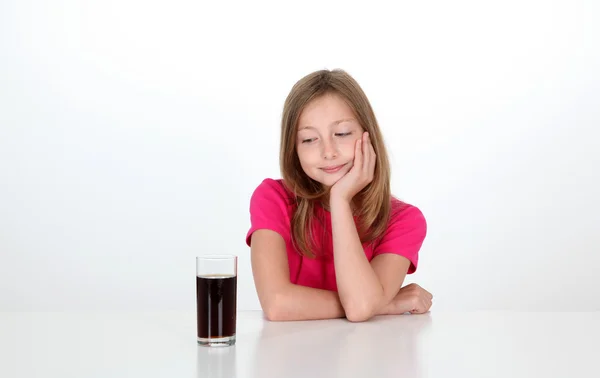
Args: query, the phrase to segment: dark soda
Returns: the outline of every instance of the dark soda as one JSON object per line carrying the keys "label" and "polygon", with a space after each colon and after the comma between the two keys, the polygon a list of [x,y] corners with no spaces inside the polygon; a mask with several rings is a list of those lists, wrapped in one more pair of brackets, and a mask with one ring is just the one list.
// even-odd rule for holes
{"label": "dark soda", "polygon": [[197,276],[197,321],[198,337],[205,339],[228,337],[234,336],[236,332],[236,312],[237,280],[237,276],[213,275],[208,275],[204,276]]}

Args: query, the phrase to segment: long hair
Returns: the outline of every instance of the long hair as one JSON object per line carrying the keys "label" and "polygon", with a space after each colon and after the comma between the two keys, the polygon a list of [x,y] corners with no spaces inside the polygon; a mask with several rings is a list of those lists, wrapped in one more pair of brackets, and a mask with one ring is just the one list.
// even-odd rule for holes
{"label": "long hair", "polygon": [[328,195],[328,189],[306,175],[301,166],[296,148],[296,135],[300,114],[308,103],[326,94],[336,94],[350,106],[363,129],[368,132],[376,155],[376,163],[373,181],[353,198],[358,222],[358,232],[362,243],[371,242],[381,236],[386,228],[391,213],[390,172],[388,156],[376,117],[367,97],[357,82],[342,69],[322,70],[311,73],[299,80],[292,88],[284,104],[281,126],[280,153],[280,167],[284,185],[295,195],[296,207],[291,221],[292,241],[301,254],[310,258],[314,257],[315,241],[312,233],[314,217],[314,206],[316,201],[320,201]]}

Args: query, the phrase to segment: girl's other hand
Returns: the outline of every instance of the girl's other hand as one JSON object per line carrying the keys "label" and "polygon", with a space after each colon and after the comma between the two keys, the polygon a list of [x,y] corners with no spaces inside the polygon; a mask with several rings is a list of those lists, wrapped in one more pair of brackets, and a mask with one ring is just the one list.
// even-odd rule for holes
{"label": "girl's other hand", "polygon": [[422,314],[428,312],[432,305],[432,294],[423,288],[416,284],[413,283],[401,288],[396,296],[392,301],[392,314],[403,314],[409,312],[413,314]]}
{"label": "girl's other hand", "polygon": [[339,180],[332,186],[330,196],[330,201],[336,199],[341,199],[350,203],[353,197],[370,183],[373,179],[376,160],[376,155],[367,132],[363,132],[362,138],[356,141],[353,167]]}

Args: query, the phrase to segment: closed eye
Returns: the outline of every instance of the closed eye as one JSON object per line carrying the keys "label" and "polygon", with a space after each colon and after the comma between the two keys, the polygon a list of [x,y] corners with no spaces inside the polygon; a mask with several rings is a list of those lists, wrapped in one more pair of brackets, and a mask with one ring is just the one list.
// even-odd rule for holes
{"label": "closed eye", "polygon": [[[338,137],[345,137],[350,135],[354,133],[352,132],[348,132],[344,133],[335,133],[334,135]],[[314,142],[317,138],[308,138],[302,140],[302,143],[310,143]]]}

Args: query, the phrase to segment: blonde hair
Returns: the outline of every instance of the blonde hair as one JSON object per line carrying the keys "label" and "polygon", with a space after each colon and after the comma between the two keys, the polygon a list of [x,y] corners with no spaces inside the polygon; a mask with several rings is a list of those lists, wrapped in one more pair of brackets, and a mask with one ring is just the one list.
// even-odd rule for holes
{"label": "blonde hair", "polygon": [[335,94],[345,101],[353,111],[363,129],[368,132],[376,155],[376,164],[373,181],[353,198],[358,218],[358,231],[362,243],[373,241],[382,235],[386,228],[391,210],[390,175],[389,162],[382,135],[372,108],[365,94],[357,82],[342,69],[316,71],[300,79],[292,88],[285,102],[282,115],[280,149],[280,167],[284,185],[295,195],[296,207],[291,221],[292,241],[302,255],[311,258],[315,257],[314,249],[315,243],[312,231],[315,201],[320,201],[328,195],[328,189],[306,175],[300,164],[296,148],[296,136],[299,117],[306,105],[310,102],[326,94]]}

